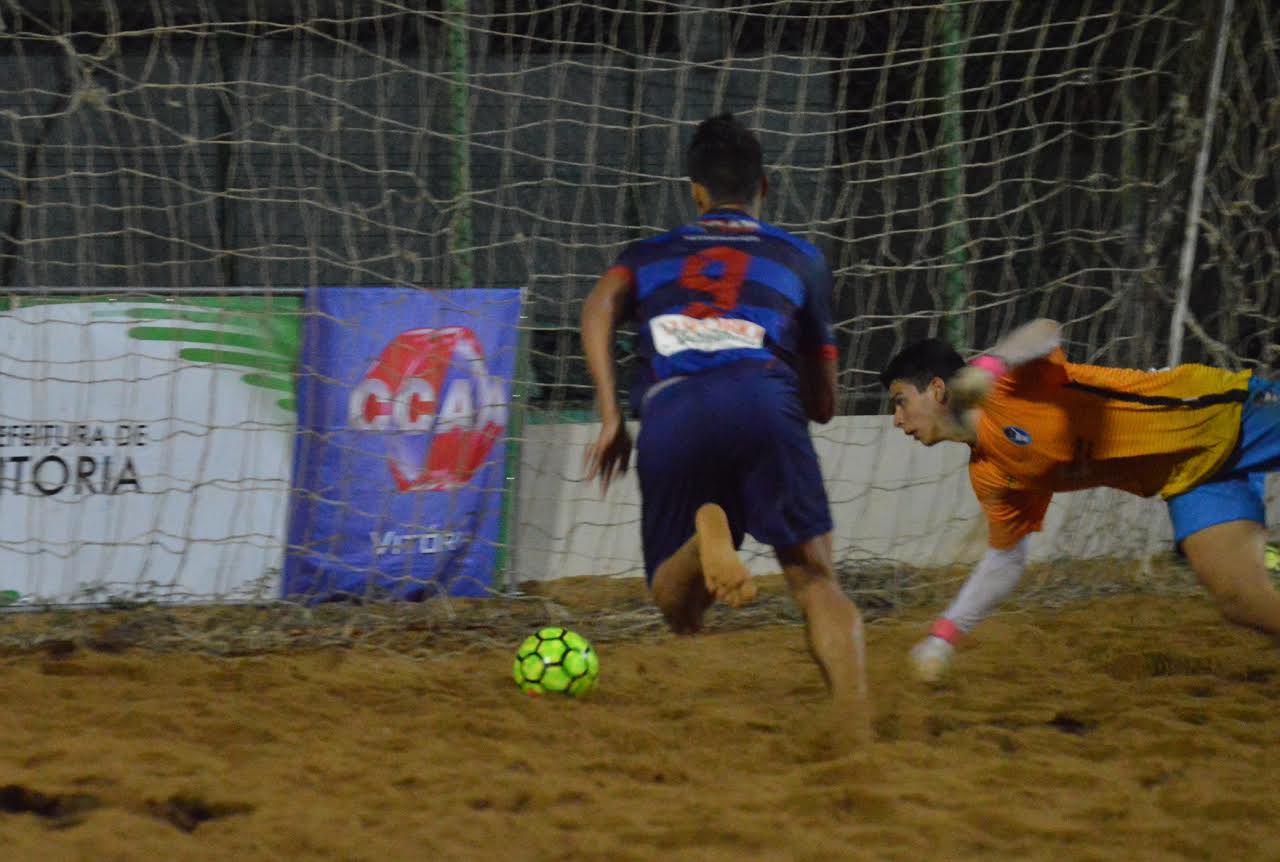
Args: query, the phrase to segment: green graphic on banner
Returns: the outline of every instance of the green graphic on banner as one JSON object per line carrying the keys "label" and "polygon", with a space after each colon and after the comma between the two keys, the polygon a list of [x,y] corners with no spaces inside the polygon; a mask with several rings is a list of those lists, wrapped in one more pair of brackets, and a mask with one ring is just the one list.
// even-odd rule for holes
{"label": "green graphic on banner", "polygon": [[134,326],[128,335],[139,340],[200,345],[180,348],[179,357],[190,362],[242,367],[253,370],[240,377],[246,385],[286,394],[275,402],[284,411],[296,412],[294,378],[301,337],[301,299],[296,297],[192,299],[177,303],[160,300],[124,305],[118,310],[96,312],[94,316],[131,319],[156,324]]}

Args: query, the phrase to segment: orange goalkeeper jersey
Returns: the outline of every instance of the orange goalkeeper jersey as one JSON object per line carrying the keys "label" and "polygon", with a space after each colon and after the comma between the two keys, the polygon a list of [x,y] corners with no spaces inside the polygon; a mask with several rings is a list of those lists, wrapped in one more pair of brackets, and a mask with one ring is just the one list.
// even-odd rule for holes
{"label": "orange goalkeeper jersey", "polygon": [[1237,442],[1251,371],[1229,372],[1193,363],[1155,372],[1067,363],[1061,349],[1047,357],[1015,369],[997,382],[982,407],[969,468],[972,485],[989,521],[989,544],[998,549],[1012,548],[1025,535],[1039,530],[1053,492],[1108,486],[1143,496],[1159,494],[1167,498],[1189,490],[1221,468]]}

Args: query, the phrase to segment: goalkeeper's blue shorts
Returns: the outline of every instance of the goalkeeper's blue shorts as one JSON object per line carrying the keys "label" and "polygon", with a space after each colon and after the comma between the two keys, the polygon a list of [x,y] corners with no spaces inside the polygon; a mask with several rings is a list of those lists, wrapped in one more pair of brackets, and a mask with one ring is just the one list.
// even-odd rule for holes
{"label": "goalkeeper's blue shorts", "polygon": [[1209,479],[1192,489],[1167,501],[1177,544],[1194,533],[1215,525],[1237,520],[1251,520],[1265,525],[1265,475],[1280,470],[1280,383],[1255,378],[1250,379],[1248,398],[1242,410],[1240,434],[1234,451],[1222,468]]}
{"label": "goalkeeper's blue shorts", "polygon": [[745,533],[774,548],[797,545],[831,531],[832,525],[826,494],[793,371],[778,361],[746,361],[656,383],[644,398],[637,449],[637,467],[642,498],[642,536],[647,580],[651,581],[656,568],[694,535],[696,510],[705,503],[719,504],[726,512],[736,548],[740,546]]}

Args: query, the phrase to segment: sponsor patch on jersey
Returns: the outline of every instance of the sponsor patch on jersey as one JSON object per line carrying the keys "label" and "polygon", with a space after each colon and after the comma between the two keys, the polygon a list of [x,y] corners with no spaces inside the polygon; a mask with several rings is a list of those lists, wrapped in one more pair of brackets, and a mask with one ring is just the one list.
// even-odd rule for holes
{"label": "sponsor patch on jersey", "polygon": [[655,349],[661,356],[670,356],[686,350],[694,350],[710,352],[727,350],[764,347],[765,327],[751,321],[727,318],[693,318],[678,314],[664,314],[650,319],[650,328]]}
{"label": "sponsor patch on jersey", "polygon": [[1007,426],[1003,428],[1003,433],[1009,441],[1019,446],[1027,446],[1032,442],[1032,438],[1029,432],[1022,428],[1017,426]]}

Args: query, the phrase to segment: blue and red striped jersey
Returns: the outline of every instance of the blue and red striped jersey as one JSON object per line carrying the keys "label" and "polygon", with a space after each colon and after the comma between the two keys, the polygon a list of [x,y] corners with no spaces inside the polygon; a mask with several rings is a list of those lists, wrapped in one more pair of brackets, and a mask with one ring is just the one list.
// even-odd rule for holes
{"label": "blue and red striped jersey", "polygon": [[636,349],[642,364],[638,386],[633,386],[632,401],[638,407],[643,391],[655,382],[749,359],[780,359],[792,368],[800,356],[836,357],[831,307],[832,274],[820,250],[779,228],[735,210],[711,210],[696,221],[666,233],[630,244],[621,254],[611,271],[625,275],[632,287],[638,336]]}

